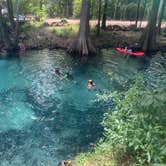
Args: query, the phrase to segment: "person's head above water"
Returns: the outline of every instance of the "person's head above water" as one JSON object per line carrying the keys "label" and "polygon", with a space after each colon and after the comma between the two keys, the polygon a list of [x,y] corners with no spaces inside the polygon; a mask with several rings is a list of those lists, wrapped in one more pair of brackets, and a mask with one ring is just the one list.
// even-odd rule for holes
{"label": "person's head above water", "polygon": [[93,84],[93,80],[88,80],[89,85],[90,84]]}
{"label": "person's head above water", "polygon": [[86,87],[90,90],[94,88],[95,86],[95,82],[94,84],[93,80],[88,80],[88,87]]}
{"label": "person's head above water", "polygon": [[59,75],[60,73],[61,75],[59,68],[55,68],[55,73]]}

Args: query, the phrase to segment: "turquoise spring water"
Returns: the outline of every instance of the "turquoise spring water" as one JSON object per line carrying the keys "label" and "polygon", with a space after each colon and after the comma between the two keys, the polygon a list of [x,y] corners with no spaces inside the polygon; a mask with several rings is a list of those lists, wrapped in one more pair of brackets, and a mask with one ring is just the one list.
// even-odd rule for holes
{"label": "turquoise spring water", "polygon": [[[100,124],[104,113],[111,103],[100,103],[96,101],[96,94],[101,94],[116,90],[121,91],[128,87],[139,70],[146,70],[145,60],[134,58],[128,59],[112,50],[104,50],[96,57],[92,57],[86,61],[66,55],[64,51],[60,50],[48,51],[50,50],[43,50],[41,51],[28,51],[17,57],[11,57],[0,60],[0,148],[0,166],[55,166],[62,160],[71,158],[78,153],[90,149],[96,141],[98,141],[102,135],[102,128]],[[73,75],[74,80],[69,80],[63,79],[55,74],[55,68],[59,68],[61,73],[68,72]],[[92,91],[87,91],[87,81],[92,78],[96,85],[96,90]]]}

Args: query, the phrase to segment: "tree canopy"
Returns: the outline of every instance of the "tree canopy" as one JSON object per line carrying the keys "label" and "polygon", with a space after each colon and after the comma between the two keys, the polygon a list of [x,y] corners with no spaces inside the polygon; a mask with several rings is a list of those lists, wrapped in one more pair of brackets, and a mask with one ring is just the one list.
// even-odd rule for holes
{"label": "tree canopy", "polygon": [[[30,1],[24,0],[20,0],[19,10],[21,15],[33,14],[41,18],[50,17],[63,17],[78,18],[80,17],[82,0],[28,0]],[[145,18],[147,18],[152,4],[152,0],[140,0],[140,5],[138,11],[137,10],[138,4],[138,0],[125,0],[127,1],[121,0],[108,0],[108,7],[107,14],[108,18],[112,19],[131,20],[135,20],[137,16],[137,12],[139,12],[140,13],[138,19],[141,19],[145,4],[145,2],[147,3],[145,11]],[[98,16],[98,1],[94,0],[91,0],[91,19],[96,19]],[[18,0],[13,0],[14,12],[15,14],[16,12],[16,8]],[[104,6],[105,1],[101,0],[102,6]],[[166,15],[164,12],[164,17],[165,19]]]}

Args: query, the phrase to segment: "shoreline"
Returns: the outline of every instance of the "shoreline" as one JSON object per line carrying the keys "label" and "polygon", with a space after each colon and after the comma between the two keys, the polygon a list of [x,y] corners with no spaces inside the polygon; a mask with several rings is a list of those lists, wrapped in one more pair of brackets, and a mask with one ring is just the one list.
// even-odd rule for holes
{"label": "shoreline", "polygon": [[[25,46],[25,51],[28,50],[32,50],[51,49],[49,50],[56,49],[62,49],[66,50],[67,47],[69,43],[70,43],[76,38],[77,34],[77,30],[69,27],[74,25],[73,24],[69,24],[60,26],[50,26],[47,22],[43,22],[43,27],[39,27],[38,29],[31,29],[24,31],[20,33],[19,37],[22,41]],[[113,26],[108,26],[106,31],[101,30],[100,36],[96,36],[95,28],[91,29],[90,37],[93,43],[97,50],[99,50],[103,48],[116,48],[119,44],[123,44],[125,43],[132,47],[139,48],[140,48],[140,42],[139,42],[142,32],[145,29],[136,29],[131,26],[127,26],[111,25]],[[160,50],[165,52],[166,50],[166,37],[161,37],[157,39],[157,48],[156,52]],[[59,29],[64,29],[64,32],[61,34],[56,34]],[[0,45],[0,53],[1,55],[1,50],[5,49],[3,44],[1,42]],[[30,25],[32,24],[28,24],[26,25]]]}

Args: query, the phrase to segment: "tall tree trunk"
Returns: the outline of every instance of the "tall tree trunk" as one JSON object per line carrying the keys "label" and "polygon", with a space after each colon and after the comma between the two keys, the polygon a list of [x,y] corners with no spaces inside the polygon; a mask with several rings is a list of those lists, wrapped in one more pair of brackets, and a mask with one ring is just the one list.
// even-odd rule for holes
{"label": "tall tree trunk", "polygon": [[15,35],[15,43],[18,43],[19,29],[19,16],[20,4],[20,0],[16,0],[16,15],[17,19],[16,22]]}
{"label": "tall tree trunk", "polygon": [[121,6],[120,9],[120,20],[123,20],[124,6]]}
{"label": "tall tree trunk", "polygon": [[43,2],[42,0],[39,1],[39,6],[40,10],[42,10]]}
{"label": "tall tree trunk", "polygon": [[141,46],[143,50],[143,51],[147,52],[156,50],[156,28],[157,30],[156,25],[157,17],[159,6],[160,0],[153,0],[153,3],[149,18],[148,24],[142,36],[141,37]]}
{"label": "tall tree trunk", "polygon": [[65,7],[65,17],[68,18],[69,18],[69,0],[66,0]]}
{"label": "tall tree trunk", "polygon": [[141,28],[143,19],[144,19],[145,12],[147,3],[147,0],[144,0],[143,10],[141,18],[139,27]]}
{"label": "tall tree trunk", "polygon": [[115,20],[116,19],[116,15],[118,6],[119,0],[116,0],[115,6],[113,19]]}
{"label": "tall tree trunk", "polygon": [[135,26],[137,27],[139,17],[139,13],[140,5],[141,0],[137,0],[137,6],[136,19]]}
{"label": "tall tree trunk", "polygon": [[[17,21],[17,25],[14,20],[13,9],[13,5],[12,0],[6,0],[7,4],[8,14],[11,30],[12,29],[11,33],[9,35],[11,43],[11,48],[12,46],[14,50],[15,49],[18,47],[18,29],[19,25]],[[17,0],[17,4],[18,2],[17,6],[19,9],[19,1]]]}
{"label": "tall tree trunk", "polygon": [[97,35],[101,34],[100,33],[100,28],[101,14],[101,0],[98,0],[98,20],[97,31]]}
{"label": "tall tree trunk", "polygon": [[103,13],[102,22],[102,27],[101,28],[105,30],[106,29],[106,25],[107,13],[108,4],[108,0],[105,0],[104,5]]}
{"label": "tall tree trunk", "polygon": [[126,16],[127,6],[124,6],[123,16],[123,20],[126,20]]}
{"label": "tall tree trunk", "polygon": [[80,25],[78,35],[76,40],[70,45],[69,46],[67,49],[68,52],[71,53],[79,53],[81,55],[88,55],[92,53],[96,53],[96,50],[94,46],[93,46],[89,37],[89,23],[90,7],[90,1],[88,0],[82,0],[82,7],[81,14]]}
{"label": "tall tree trunk", "polygon": [[8,50],[12,49],[12,46],[11,41],[9,37],[9,33],[7,31],[7,25],[6,25],[3,17],[1,12],[2,8],[2,6],[0,6],[0,28],[2,35],[2,36],[6,49],[10,49]]}
{"label": "tall tree trunk", "polygon": [[16,14],[17,24],[19,21],[19,12],[20,0],[16,0]]}
{"label": "tall tree trunk", "polygon": [[15,28],[14,16],[13,13],[13,7],[12,0],[6,0],[7,4],[8,14],[9,19],[13,32]]}
{"label": "tall tree trunk", "polygon": [[161,24],[164,12],[164,10],[166,2],[165,0],[160,0],[160,4],[159,8],[157,21],[158,27],[158,32],[160,35],[161,31]]}
{"label": "tall tree trunk", "polygon": [[59,6],[58,11],[58,15],[63,16],[64,16],[64,9],[62,8],[61,1],[58,1],[58,8]]}
{"label": "tall tree trunk", "polygon": [[90,18],[93,19],[94,11],[94,0],[90,0]]}

